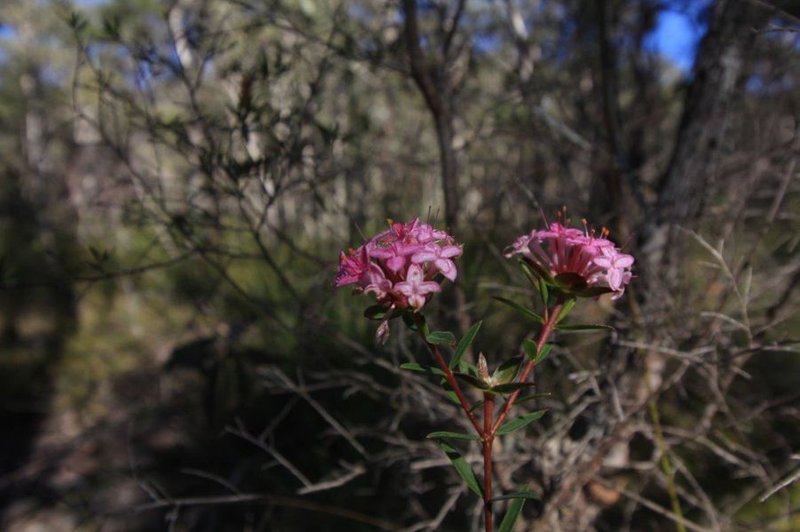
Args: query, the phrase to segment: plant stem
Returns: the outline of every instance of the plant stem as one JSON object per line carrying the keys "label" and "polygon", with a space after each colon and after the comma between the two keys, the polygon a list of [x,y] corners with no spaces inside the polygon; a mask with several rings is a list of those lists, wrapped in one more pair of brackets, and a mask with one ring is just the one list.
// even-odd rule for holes
{"label": "plant stem", "polygon": [[[555,327],[558,315],[563,305],[562,301],[558,301],[548,313],[547,308],[544,316],[545,320],[537,341],[537,353],[539,353],[548,340]],[[510,395],[500,412],[490,431],[492,437],[505,420],[508,414],[520,393],[521,390],[517,390]],[[518,382],[525,382],[534,369],[535,362],[532,358],[526,364],[519,377]]]}
{"label": "plant stem", "polygon": [[484,512],[485,532],[493,532],[492,490],[492,471],[493,461],[492,454],[494,435],[492,431],[494,404],[494,395],[491,393],[484,393],[484,403],[483,408],[484,419],[482,445],[483,443],[484,479]]}
{"label": "plant stem", "polygon": [[439,367],[445,373],[445,378],[457,397],[462,408],[479,436],[484,438],[484,431],[477,419],[472,412],[471,408],[452,371],[444,359],[437,346],[428,342],[424,332],[425,323],[421,316],[417,314],[413,314],[414,320],[418,328],[418,331],[423,341]]}

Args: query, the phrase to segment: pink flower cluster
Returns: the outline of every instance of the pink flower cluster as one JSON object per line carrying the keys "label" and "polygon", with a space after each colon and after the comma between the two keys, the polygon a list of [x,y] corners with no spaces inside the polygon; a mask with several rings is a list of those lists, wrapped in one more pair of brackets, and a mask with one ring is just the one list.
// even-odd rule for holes
{"label": "pink flower cluster", "polygon": [[[604,288],[613,293],[612,299],[620,298],[632,277],[631,268],[634,262],[633,257],[620,251],[607,237],[609,232],[604,228],[597,238],[593,231],[566,227],[554,221],[548,228],[541,230],[533,230],[530,234],[521,236],[506,250],[505,257],[520,255],[538,271],[545,272],[553,279],[565,273],[577,278],[588,288]],[[592,295],[598,294],[596,290],[587,292]]]}
{"label": "pink flower cluster", "polygon": [[410,307],[417,311],[424,306],[432,294],[441,290],[440,284],[436,279],[438,273],[452,281],[456,279],[457,269],[452,259],[462,254],[462,246],[456,244],[452,236],[415,218],[405,224],[390,221],[390,228],[373,237],[356,249],[351,249],[346,253],[341,251],[339,270],[334,283],[337,287],[356,283],[358,290],[375,295],[379,303],[389,308],[405,309]]}

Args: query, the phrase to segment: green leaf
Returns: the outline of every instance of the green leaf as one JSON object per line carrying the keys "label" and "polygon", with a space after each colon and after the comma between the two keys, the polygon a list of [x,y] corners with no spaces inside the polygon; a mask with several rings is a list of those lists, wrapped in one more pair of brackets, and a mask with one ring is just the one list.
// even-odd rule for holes
{"label": "green leaf", "polygon": [[516,398],[515,404],[518,405],[531,400],[547,397],[551,396],[552,394],[548,392],[540,393],[532,394]]}
{"label": "green leaf", "polygon": [[497,431],[497,435],[505,435],[520,429],[526,426],[532,422],[542,417],[546,411],[544,410],[539,410],[518,417],[503,424]]}
{"label": "green leaf", "polygon": [[444,431],[437,431],[431,433],[426,436],[427,439],[447,439],[466,440],[475,441],[479,439],[476,434],[468,434],[452,432]]}
{"label": "green leaf", "polygon": [[[409,329],[415,332],[419,330],[419,329],[413,317],[413,313],[409,312],[403,312],[402,317],[404,322]],[[424,325],[425,322],[424,317],[420,315],[419,317],[422,321]]]}
{"label": "green leaf", "polygon": [[458,372],[453,372],[454,376],[459,380],[471,386],[485,391],[491,387],[487,383],[477,377],[469,374]]}
{"label": "green leaf", "polygon": [[474,473],[469,465],[466,461],[454,447],[445,441],[440,440],[436,440],[437,443],[447,456],[453,465],[457,472],[462,478],[470,489],[480,497],[483,497],[482,489]]}
{"label": "green leaf", "polygon": [[528,358],[532,359],[536,359],[537,355],[537,347],[536,342],[530,339],[524,339],[523,342],[523,350]]}
{"label": "green leaf", "polygon": [[540,279],[538,285],[538,290],[544,306],[548,308],[549,298],[549,290],[547,282],[546,283],[544,279]]}
{"label": "green leaf", "polygon": [[513,497],[513,501],[509,504],[508,509],[498,529],[498,532],[513,532],[514,526],[520,514],[527,497]]}
{"label": "green leaf", "polygon": [[526,491],[521,491],[499,496],[492,498],[492,502],[496,502],[505,500],[520,499],[527,499],[540,500],[540,495],[532,491],[524,490]]}
{"label": "green leaf", "polygon": [[520,313],[525,316],[539,323],[543,323],[544,321],[542,317],[533,311],[513,301],[503,297],[497,296],[493,296],[493,300],[494,299],[512,308]]}
{"label": "green leaf", "polygon": [[436,375],[443,376],[445,375],[441,369],[434,367],[424,366],[418,363],[412,362],[408,362],[400,365],[400,369],[417,372],[428,372]]}
{"label": "green leaf", "polygon": [[577,325],[559,325],[556,329],[563,332],[573,332],[577,333],[584,332],[590,332],[605,331],[614,330],[612,326],[597,324],[581,324]]}
{"label": "green leaf", "polygon": [[465,361],[462,359],[458,365],[458,370],[462,372],[467,373],[474,375],[478,375],[478,370],[476,365]]}
{"label": "green leaf", "polygon": [[533,382],[509,382],[511,383],[500,384],[492,387],[491,390],[493,392],[503,394],[512,393],[518,390],[535,386]]}
{"label": "green leaf", "polygon": [[537,365],[546,359],[549,354],[554,346],[555,345],[547,343],[543,346],[541,350],[534,359],[534,364]]}
{"label": "green leaf", "polygon": [[454,391],[450,390],[445,390],[446,394],[446,395],[450,401],[456,405],[460,405],[461,404],[456,393]]}
{"label": "green leaf", "polygon": [[446,331],[434,331],[426,335],[426,341],[431,344],[438,345],[446,345],[450,346],[455,345],[456,341],[455,337],[452,332]]}
{"label": "green leaf", "polygon": [[530,264],[522,260],[518,262],[520,268],[528,279],[532,286],[536,287],[538,284],[541,278],[536,271],[531,268]]}
{"label": "green leaf", "polygon": [[553,279],[550,272],[540,266],[540,265],[533,261],[526,261],[522,258],[519,262],[523,263],[534,271],[537,276],[543,280],[548,283],[552,283]]}
{"label": "green leaf", "polygon": [[566,318],[576,304],[577,300],[575,297],[569,297],[564,303],[558,314],[556,321],[557,324],[565,318]]}
{"label": "green leaf", "polygon": [[382,305],[373,305],[364,310],[364,317],[371,320],[382,320],[385,318],[388,309]]}
{"label": "green leaf", "polygon": [[465,351],[472,343],[482,325],[482,321],[479,321],[469,329],[459,342],[455,350],[449,365],[452,368],[457,367],[461,360]]}
{"label": "green leaf", "polygon": [[495,383],[504,384],[509,383],[514,380],[520,370],[520,366],[523,360],[523,356],[515,356],[505,361],[497,368],[493,374],[492,379]]}

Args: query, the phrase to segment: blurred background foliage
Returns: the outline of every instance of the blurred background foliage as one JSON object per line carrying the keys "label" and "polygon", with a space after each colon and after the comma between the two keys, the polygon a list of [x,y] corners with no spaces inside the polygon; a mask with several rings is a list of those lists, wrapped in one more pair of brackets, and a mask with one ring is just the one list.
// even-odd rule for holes
{"label": "blurred background foliage", "polygon": [[505,246],[565,205],[576,223],[584,215],[637,257],[637,278],[623,300],[583,304],[576,319],[615,324],[614,334],[565,337],[535,377],[549,414],[534,429],[505,438],[497,471],[499,491],[527,485],[542,497],[526,507],[519,530],[792,530],[800,527],[800,383],[798,118],[799,2],[787,0],[391,0],[4,0],[0,18],[0,419],[0,527],[4,530],[271,530],[478,529],[480,511],[425,433],[458,428],[459,421],[434,384],[396,369],[403,361],[427,361],[422,347],[397,325],[387,346],[373,347],[374,325],[360,315],[368,302],[332,288],[338,251],[385,227],[385,220],[418,216],[446,227],[465,245],[458,279],[432,305],[427,319],[460,335],[477,319],[485,322],[474,347],[496,364],[517,350],[532,326],[491,300],[492,294],[526,301],[523,279],[501,255]]}

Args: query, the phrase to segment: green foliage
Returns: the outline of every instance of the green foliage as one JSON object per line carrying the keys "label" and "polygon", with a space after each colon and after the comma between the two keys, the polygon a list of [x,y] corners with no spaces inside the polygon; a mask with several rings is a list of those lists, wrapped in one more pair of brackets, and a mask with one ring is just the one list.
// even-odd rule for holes
{"label": "green foliage", "polygon": [[495,371],[492,376],[493,383],[504,384],[509,383],[515,379],[521,367],[523,360],[523,356],[515,356],[503,362]]}
{"label": "green foliage", "polygon": [[459,342],[450,361],[449,365],[451,369],[454,368],[459,367],[462,358],[467,349],[472,343],[482,325],[482,321],[480,321],[473,325],[472,325]]}
{"label": "green foliage", "polygon": [[515,497],[509,505],[506,513],[498,528],[498,532],[513,532],[515,524],[520,514],[525,501],[527,497],[521,497],[517,498]]}
{"label": "green foliage", "polygon": [[437,443],[451,462],[456,471],[466,484],[471,491],[480,497],[483,497],[483,490],[477,479],[475,474],[470,466],[457,449],[445,441],[438,439]]}
{"label": "green foliage", "polygon": [[426,341],[431,344],[438,345],[455,346],[456,342],[455,336],[451,332],[447,331],[433,331],[426,335]]}
{"label": "green foliage", "polygon": [[490,389],[490,385],[479,378],[470,374],[459,372],[453,372],[456,379],[463,382],[469,386],[483,391]]}
{"label": "green foliage", "polygon": [[479,437],[475,434],[468,434],[452,432],[444,431],[437,431],[432,433],[431,433],[426,436],[427,439],[444,440],[450,439],[461,440],[478,441]]}
{"label": "green foliage", "polygon": [[540,410],[525,414],[514,419],[506,422],[497,430],[497,435],[505,435],[520,429],[541,418],[546,412],[546,410]]}
{"label": "green foliage", "polygon": [[427,372],[436,375],[440,376],[444,376],[444,372],[440,369],[436,367],[424,366],[418,363],[408,362],[400,365],[400,369],[408,370],[415,372]]}
{"label": "green foliage", "polygon": [[510,307],[515,310],[522,315],[538,323],[543,323],[544,319],[538,314],[532,310],[526,307],[506,298],[498,296],[493,296],[493,299],[502,303]]}
{"label": "green foliage", "polygon": [[559,325],[555,328],[560,332],[567,333],[584,333],[608,331],[615,330],[612,326],[601,324],[576,324],[572,325]]}

